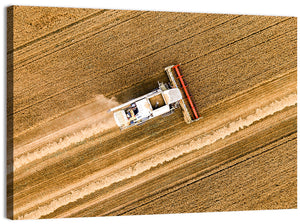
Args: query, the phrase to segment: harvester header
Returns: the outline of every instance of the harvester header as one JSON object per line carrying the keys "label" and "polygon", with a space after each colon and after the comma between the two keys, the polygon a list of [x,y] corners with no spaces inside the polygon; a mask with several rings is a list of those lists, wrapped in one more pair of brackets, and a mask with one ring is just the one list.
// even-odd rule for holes
{"label": "harvester header", "polygon": [[167,74],[170,81],[170,83],[159,83],[158,81],[159,88],[154,90],[149,93],[129,101],[123,104],[109,110],[110,111],[114,112],[114,117],[117,124],[121,130],[132,126],[141,124],[148,120],[161,115],[168,115],[174,112],[175,109],[180,106],[182,110],[184,117],[185,122],[189,124],[190,123],[199,120],[199,115],[193,102],[183,78],[183,76],[179,69],[179,65],[172,65],[165,68]]}
{"label": "harvester header", "polygon": [[179,64],[174,66],[173,67],[180,82],[183,90],[186,96],[193,113],[193,114],[196,120],[197,119],[199,118],[198,113],[195,107],[190,95],[188,91],[187,86],[184,81],[183,79],[183,75],[180,72],[179,68]]}
{"label": "harvester header", "polygon": [[[200,116],[192,100],[192,98],[187,88],[187,86],[183,78],[183,76],[179,69],[180,65],[178,64],[176,65],[172,65],[165,68],[165,70],[174,89],[175,88],[179,88],[181,91],[183,98],[180,102],[179,102],[183,112],[186,123],[190,123],[199,120]],[[175,73],[177,75],[174,75],[174,71]]]}

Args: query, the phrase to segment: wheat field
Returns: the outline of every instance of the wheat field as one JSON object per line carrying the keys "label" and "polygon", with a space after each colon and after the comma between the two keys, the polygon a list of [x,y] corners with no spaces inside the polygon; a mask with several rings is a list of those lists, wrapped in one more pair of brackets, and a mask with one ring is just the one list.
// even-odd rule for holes
{"label": "wheat field", "polygon": [[[12,6],[8,8],[8,77],[7,102],[8,146],[7,159],[8,211],[12,219],[29,219],[178,213],[280,209],[297,208],[297,18],[290,17],[141,11]],[[184,122],[182,113],[179,108],[171,116],[154,118],[144,124],[121,131],[116,125],[112,113],[107,112],[110,108],[147,93],[158,87],[156,82],[167,82],[168,78],[164,71],[165,66],[180,64],[194,102],[203,119],[188,125]]]}

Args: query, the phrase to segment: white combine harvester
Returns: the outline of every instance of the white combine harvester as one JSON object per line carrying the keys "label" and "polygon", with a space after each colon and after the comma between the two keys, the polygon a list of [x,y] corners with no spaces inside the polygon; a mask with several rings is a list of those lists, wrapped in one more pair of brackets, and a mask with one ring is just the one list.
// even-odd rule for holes
{"label": "white combine harvester", "polygon": [[[122,130],[126,128],[141,124],[148,120],[156,117],[162,115],[168,115],[172,113],[176,108],[180,106],[182,108],[184,119],[188,124],[199,119],[199,116],[194,105],[184,82],[181,74],[179,70],[179,65],[165,67],[165,70],[169,78],[170,83],[159,83],[158,81],[159,88],[145,95],[139,97],[128,102],[108,110],[114,112],[114,118],[117,124],[120,128]],[[176,79],[173,72],[173,70],[176,74]],[[189,107],[186,106],[188,103]],[[178,86],[179,83],[180,89]]]}

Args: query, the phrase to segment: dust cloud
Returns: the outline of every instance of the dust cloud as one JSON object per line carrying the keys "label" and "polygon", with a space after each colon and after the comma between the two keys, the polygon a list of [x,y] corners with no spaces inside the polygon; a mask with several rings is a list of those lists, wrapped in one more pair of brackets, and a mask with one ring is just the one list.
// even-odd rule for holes
{"label": "dust cloud", "polygon": [[37,209],[27,213],[18,217],[18,219],[35,219],[48,214],[54,211],[58,208],[67,204],[75,201],[98,190],[120,181],[130,178],[148,170],[158,165],[176,158],[182,155],[202,148],[228,136],[250,125],[287,107],[295,105],[297,102],[297,94],[291,94],[279,100],[275,101],[261,108],[256,109],[255,112],[247,116],[238,118],[238,119],[204,136],[202,136],[197,139],[193,140],[186,144],[184,144],[170,148],[162,149],[160,153],[151,156],[128,167],[124,167],[98,180],[89,183],[76,189],[74,189],[66,194],[47,203],[38,207]]}
{"label": "dust cloud", "polygon": [[[71,113],[68,117],[64,117],[65,120],[74,120],[73,115],[80,115],[80,121],[79,121],[61,129],[44,137],[42,141],[39,139],[24,146],[23,145],[23,150],[28,152],[21,155],[14,159],[14,170],[18,169],[23,166],[29,163],[42,158],[46,156],[54,153],[60,150],[81,142],[93,136],[104,132],[108,130],[116,127],[112,113],[108,113],[107,110],[120,104],[113,98],[109,99],[102,95],[98,95],[92,103],[77,109]],[[46,141],[46,145],[36,148],[36,145],[40,144],[40,142],[45,142]],[[52,142],[47,142],[47,138],[50,140],[54,138],[59,140]]]}

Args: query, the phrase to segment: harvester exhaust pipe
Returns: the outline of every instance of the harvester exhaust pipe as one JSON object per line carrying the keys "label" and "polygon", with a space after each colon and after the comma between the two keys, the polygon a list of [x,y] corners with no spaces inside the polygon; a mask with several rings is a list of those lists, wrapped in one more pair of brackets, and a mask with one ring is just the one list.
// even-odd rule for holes
{"label": "harvester exhaust pipe", "polygon": [[186,96],[190,105],[192,111],[196,120],[197,118],[198,120],[199,116],[193,102],[185,84],[185,83],[182,77],[184,76],[180,73],[179,66],[180,66],[179,64],[174,66],[173,67],[176,73],[177,77],[181,84],[182,88],[183,89]]}

